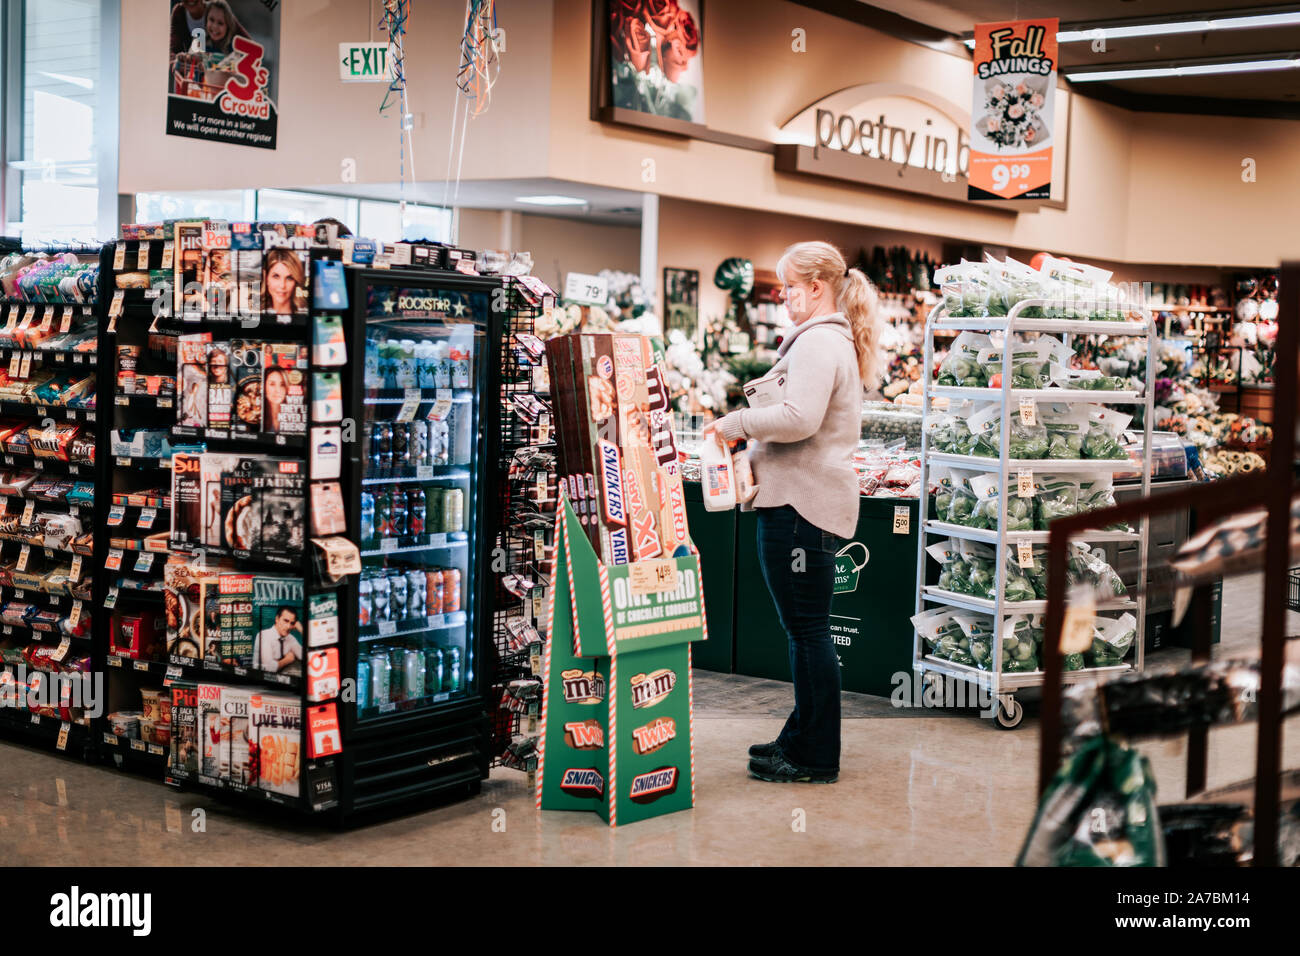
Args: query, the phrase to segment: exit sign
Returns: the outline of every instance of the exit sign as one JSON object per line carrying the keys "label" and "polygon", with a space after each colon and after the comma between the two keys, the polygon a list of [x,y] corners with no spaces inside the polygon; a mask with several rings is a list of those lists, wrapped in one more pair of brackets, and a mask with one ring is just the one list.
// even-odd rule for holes
{"label": "exit sign", "polygon": [[340,71],[340,79],[346,82],[377,82],[388,83],[393,79],[388,54],[388,44],[384,42],[339,43]]}

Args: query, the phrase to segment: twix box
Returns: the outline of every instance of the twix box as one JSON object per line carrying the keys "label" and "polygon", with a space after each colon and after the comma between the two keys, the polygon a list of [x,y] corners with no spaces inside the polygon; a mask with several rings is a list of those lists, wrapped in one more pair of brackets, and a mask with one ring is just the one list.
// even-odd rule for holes
{"label": "twix box", "polygon": [[659,499],[657,467],[651,443],[649,419],[649,399],[643,341],[641,335],[617,334],[613,337],[616,388],[622,455],[624,496],[630,547],[635,560],[654,558],[663,553],[659,530]]}

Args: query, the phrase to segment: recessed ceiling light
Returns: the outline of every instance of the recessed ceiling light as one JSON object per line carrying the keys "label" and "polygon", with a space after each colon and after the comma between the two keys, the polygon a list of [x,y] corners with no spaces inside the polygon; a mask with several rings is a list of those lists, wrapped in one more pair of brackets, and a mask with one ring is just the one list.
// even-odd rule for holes
{"label": "recessed ceiling light", "polygon": [[515,202],[545,206],[584,206],[588,204],[586,200],[580,198],[550,194],[548,195],[540,195],[517,197]]}
{"label": "recessed ceiling light", "polygon": [[1101,81],[1115,81],[1137,79],[1275,71],[1300,67],[1300,59],[1286,58],[1282,59],[1259,60],[1185,65],[1181,66],[1141,67],[1083,72],[1068,72],[1063,75],[1073,83]]}

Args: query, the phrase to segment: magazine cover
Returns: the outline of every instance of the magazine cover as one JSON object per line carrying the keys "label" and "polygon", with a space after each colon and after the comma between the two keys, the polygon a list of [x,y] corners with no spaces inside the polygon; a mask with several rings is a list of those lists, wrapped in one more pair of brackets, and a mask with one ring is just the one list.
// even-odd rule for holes
{"label": "magazine cover", "polygon": [[243,787],[251,784],[249,756],[250,752],[250,717],[249,712],[252,693],[250,689],[225,686],[221,688],[220,706],[221,710],[221,738],[222,749],[219,762],[221,771],[220,777],[223,784]]}
{"label": "magazine cover", "polygon": [[262,308],[264,313],[271,313],[278,316],[307,315],[310,299],[309,274],[311,237],[296,236],[282,237],[275,232],[266,232],[262,266]]}
{"label": "magazine cover", "polygon": [[208,425],[207,407],[208,391],[207,350],[211,341],[211,333],[198,333],[179,336],[177,348],[179,407],[176,425],[200,428]]}
{"label": "magazine cover", "polygon": [[191,454],[175,454],[172,459],[171,480],[171,516],[170,539],[173,547],[188,549],[201,545],[204,540],[204,501],[201,477],[203,455]]}
{"label": "magazine cover", "polygon": [[305,544],[305,524],[306,500],[305,476],[301,461],[258,458],[253,487],[256,504],[256,516],[257,524],[254,548],[272,554],[284,556],[300,556]]}
{"label": "magazine cover", "polygon": [[262,342],[246,340],[233,340],[230,344],[231,373],[233,378],[233,403],[231,425],[232,437],[256,438],[262,431],[263,398],[262,367],[263,356]]}
{"label": "magazine cover", "polygon": [[203,242],[205,221],[179,222],[175,224],[174,277],[173,301],[176,314],[194,314],[203,312],[205,302],[202,283],[203,275]]}
{"label": "magazine cover", "polygon": [[209,344],[207,351],[207,428],[224,431],[230,429],[233,392],[233,385],[231,377],[230,358],[231,353],[230,344],[225,342],[214,342]]}
{"label": "magazine cover", "polygon": [[205,224],[203,243],[203,280],[205,285],[206,311],[210,315],[226,318],[234,311],[237,300],[231,257],[231,241],[232,235],[229,223],[218,221],[210,221]]}
{"label": "magazine cover", "polygon": [[250,713],[253,729],[256,752],[256,782],[261,789],[292,797],[299,797],[300,787],[302,707],[298,698],[266,693],[254,693],[251,698]]}
{"label": "magazine cover", "polygon": [[262,433],[304,436],[307,423],[306,386],[309,364],[307,345],[293,343],[267,343],[263,344]]}
{"label": "magazine cover", "polygon": [[304,593],[302,580],[268,575],[255,575],[253,581],[253,611],[255,634],[253,656],[255,669],[297,677],[303,675],[303,651],[304,641],[302,619]]}
{"label": "magazine cover", "polygon": [[213,684],[198,684],[198,727],[200,742],[199,776],[206,783],[217,785],[221,775],[220,761],[221,751],[221,686]]}
{"label": "magazine cover", "polygon": [[253,651],[256,633],[253,599],[253,585],[254,575],[250,574],[223,573],[218,584],[219,595],[219,621],[222,662],[231,667],[253,667]]}
{"label": "magazine cover", "polygon": [[203,523],[201,540],[203,545],[210,547],[230,546],[226,526],[229,509],[223,506],[224,496],[228,491],[225,478],[236,473],[242,460],[240,456],[228,454],[204,453],[201,457],[201,469],[200,473]]}
{"label": "magazine cover", "polygon": [[240,316],[261,316],[261,297],[263,244],[262,235],[254,222],[238,222],[231,225],[231,245],[232,265],[237,297],[236,310]]}
{"label": "magazine cover", "polygon": [[220,543],[225,547],[242,551],[252,551],[258,547],[259,529],[253,491],[254,477],[258,469],[259,459],[239,456],[230,456],[229,468],[222,468],[219,475],[219,502],[221,535]]}
{"label": "magazine cover", "polygon": [[197,704],[197,685],[193,683],[174,681],[170,686],[172,706],[171,713],[171,746],[169,769],[173,777],[188,778],[197,774],[198,765]]}

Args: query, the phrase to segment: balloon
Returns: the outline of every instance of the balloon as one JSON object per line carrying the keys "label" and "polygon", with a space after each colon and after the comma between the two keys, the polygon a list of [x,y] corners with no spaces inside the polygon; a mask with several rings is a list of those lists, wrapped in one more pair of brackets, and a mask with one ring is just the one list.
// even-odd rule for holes
{"label": "balloon", "polygon": [[1049,254],[1045,252],[1039,252],[1034,255],[1030,262],[1031,269],[1040,270],[1044,260]]}

